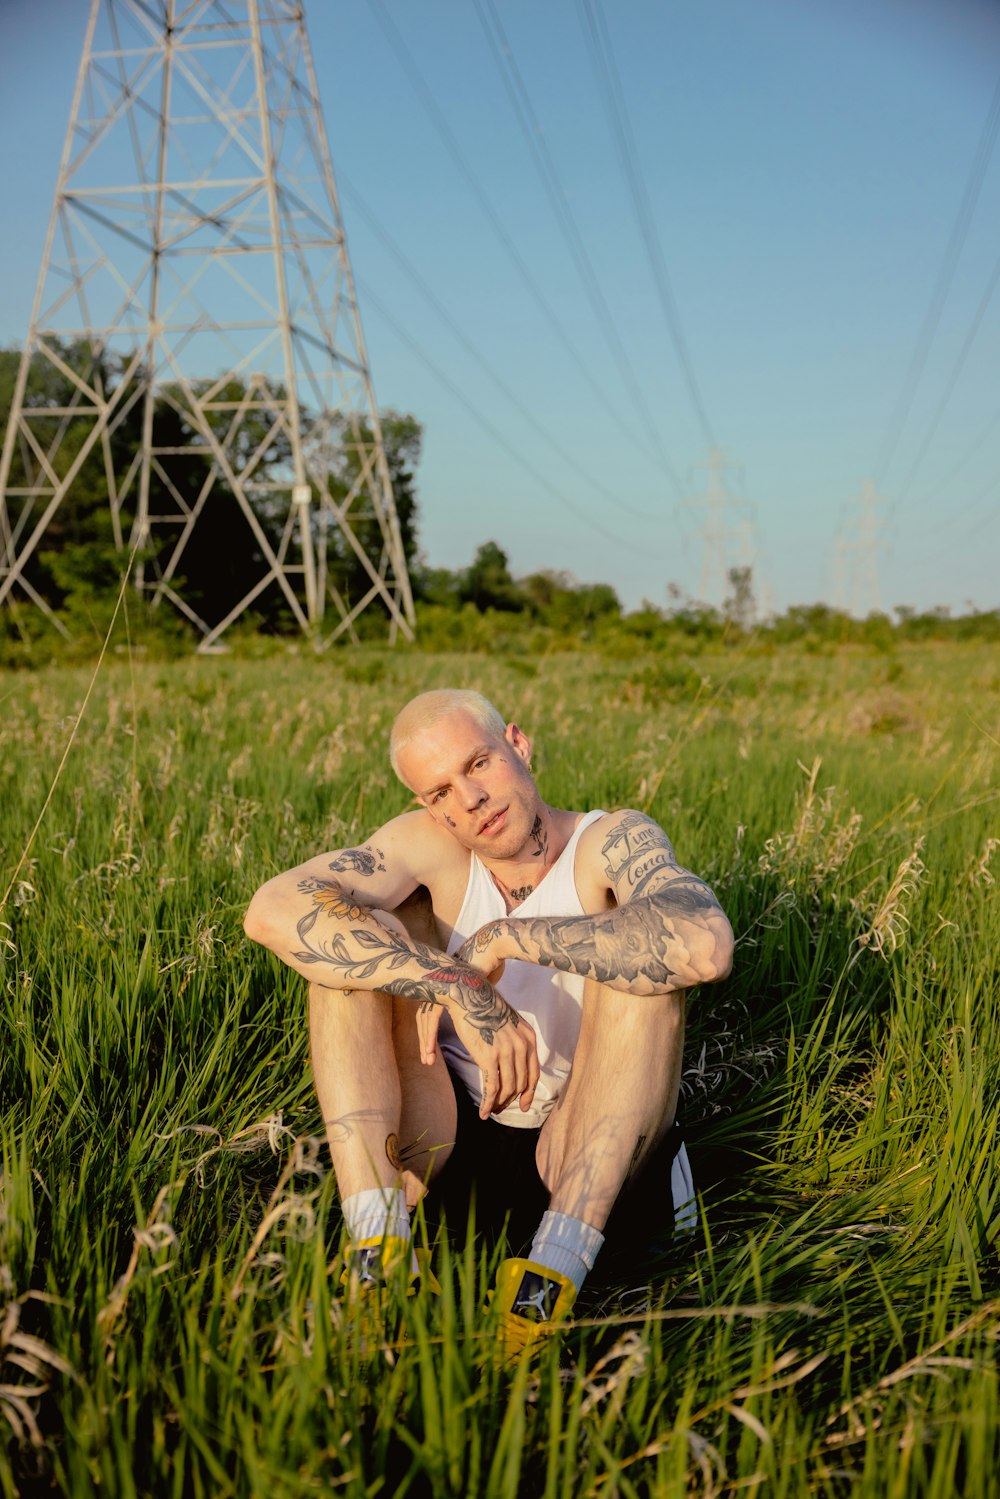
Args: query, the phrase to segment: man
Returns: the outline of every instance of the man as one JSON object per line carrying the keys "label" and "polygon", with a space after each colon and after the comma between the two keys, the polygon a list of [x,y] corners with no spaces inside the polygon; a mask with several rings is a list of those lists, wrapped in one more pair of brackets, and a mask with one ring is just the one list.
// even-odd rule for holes
{"label": "man", "polygon": [[640,811],[575,813],[545,804],[531,774],[531,742],[478,693],[449,689],[420,694],[397,715],[389,742],[393,768],[421,805],[376,831],[364,846],[323,855],[269,881],[254,895],[245,929],[310,981],[310,1028],[315,1081],[356,1264],[371,1273],[411,1252],[408,1210],[426,1190],[449,1201],[477,1173],[480,1197],[502,1210],[533,1202],[541,1216],[528,1257],[504,1262],[496,1282],[509,1343],[522,1346],[567,1312],[600,1248],[620,1193],[644,1220],[663,1199],[682,1214],[693,1196],[685,1153],[674,1137],[687,989],[728,974],[733,944],[730,926],[708,885],[679,865],[664,831]]}

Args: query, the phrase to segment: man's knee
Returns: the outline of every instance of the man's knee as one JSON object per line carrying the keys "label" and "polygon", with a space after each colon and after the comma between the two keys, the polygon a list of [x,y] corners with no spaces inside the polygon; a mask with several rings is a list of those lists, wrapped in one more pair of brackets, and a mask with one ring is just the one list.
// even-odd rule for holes
{"label": "man's knee", "polygon": [[688,990],[680,989],[664,994],[636,995],[588,978],[584,982],[582,1001],[583,1013],[592,1008],[617,1026],[634,1014],[641,1018],[648,1015],[660,1015],[676,1018],[685,1014]]}
{"label": "man's knee", "polygon": [[595,1066],[599,1072],[613,1071],[643,1078],[666,1069],[669,1073],[678,1065],[683,1048],[686,1024],[686,992],[680,991],[663,995],[636,996],[622,993],[597,984],[588,983],[582,1009],[580,1034],[575,1052],[571,1077],[585,1075]]}
{"label": "man's knee", "polygon": [[420,884],[408,897],[390,912],[373,913],[378,920],[390,919],[386,923],[392,930],[404,932],[412,940],[442,951],[444,944],[441,931],[434,913],[429,890]]}

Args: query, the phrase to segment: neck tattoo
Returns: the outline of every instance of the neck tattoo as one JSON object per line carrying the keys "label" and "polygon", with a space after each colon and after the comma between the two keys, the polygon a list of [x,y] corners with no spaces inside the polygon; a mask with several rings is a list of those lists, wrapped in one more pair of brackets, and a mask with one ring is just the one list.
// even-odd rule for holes
{"label": "neck tattoo", "polygon": [[492,871],[488,871],[492,882],[503,898],[508,912],[515,906],[527,898],[533,891],[535,886],[532,882],[513,888],[509,887]]}
{"label": "neck tattoo", "polygon": [[533,870],[527,882],[515,887],[510,887],[492,870],[488,870],[492,882],[503,898],[508,913],[516,906],[527,898],[546,875],[551,867],[547,859],[549,843],[548,833],[540,813],[535,818],[529,834],[529,841],[532,847],[530,855],[531,859],[540,861],[540,867]]}
{"label": "neck tattoo", "polygon": [[534,846],[534,851],[532,857],[544,859],[548,850],[548,834],[545,828],[540,814],[537,814],[529,836]]}

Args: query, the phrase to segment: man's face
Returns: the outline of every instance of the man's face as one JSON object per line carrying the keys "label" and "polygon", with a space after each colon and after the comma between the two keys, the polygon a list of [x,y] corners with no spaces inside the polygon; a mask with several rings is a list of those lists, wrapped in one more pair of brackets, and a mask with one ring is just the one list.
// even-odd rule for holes
{"label": "man's face", "polygon": [[531,748],[529,742],[516,726],[509,725],[502,739],[490,734],[465,712],[457,712],[439,720],[400,750],[398,760],[402,776],[438,824],[446,828],[463,846],[490,860],[515,858],[526,844],[542,805],[529,768]]}

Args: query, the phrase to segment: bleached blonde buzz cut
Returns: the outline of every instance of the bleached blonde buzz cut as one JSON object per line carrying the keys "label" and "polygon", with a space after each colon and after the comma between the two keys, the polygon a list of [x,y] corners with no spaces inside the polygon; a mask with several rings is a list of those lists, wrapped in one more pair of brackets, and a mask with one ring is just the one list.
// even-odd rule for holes
{"label": "bleached blonde buzz cut", "polygon": [[492,737],[503,738],[507,727],[506,722],[495,706],[479,692],[469,689],[446,688],[424,692],[411,699],[398,714],[392,726],[389,742],[390,763],[397,778],[406,783],[399,769],[398,758],[401,751],[411,742],[443,718],[458,712],[463,712]]}

